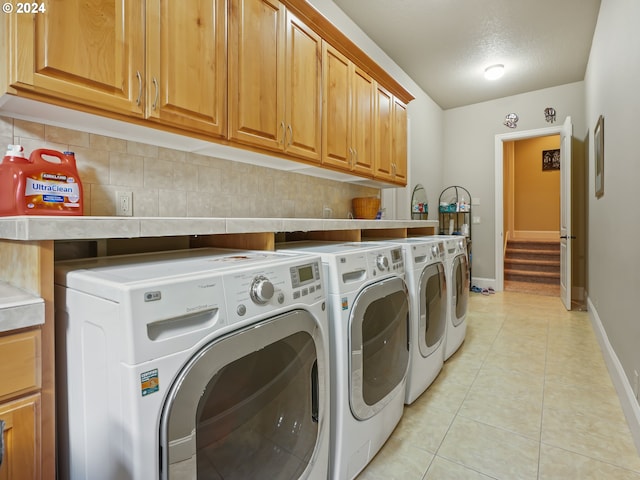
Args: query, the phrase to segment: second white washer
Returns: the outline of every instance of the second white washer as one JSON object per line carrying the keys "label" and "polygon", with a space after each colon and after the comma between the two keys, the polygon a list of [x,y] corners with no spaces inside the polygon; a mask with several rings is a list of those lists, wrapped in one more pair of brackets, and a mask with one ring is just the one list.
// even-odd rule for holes
{"label": "second white washer", "polygon": [[401,246],[381,242],[316,243],[293,242],[278,246],[278,251],[303,252],[312,253],[321,257],[327,283],[331,363],[331,434],[330,449],[331,453],[330,478],[334,480],[351,480],[361,472],[391,435],[403,414],[406,377],[409,361],[409,298],[404,276],[405,271]]}
{"label": "second white washer", "polygon": [[445,336],[447,325],[447,292],[445,268],[445,251],[442,239],[433,237],[420,237],[388,240],[388,242],[402,246],[404,252],[406,276],[410,297],[410,360],[406,386],[405,401],[407,405],[413,403],[433,382],[443,367],[444,359]]}

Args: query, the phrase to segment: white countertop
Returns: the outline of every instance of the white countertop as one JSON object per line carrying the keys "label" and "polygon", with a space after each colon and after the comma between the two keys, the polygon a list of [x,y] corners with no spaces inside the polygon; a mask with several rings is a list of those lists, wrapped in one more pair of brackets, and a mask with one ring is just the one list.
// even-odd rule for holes
{"label": "white countertop", "polygon": [[0,239],[17,240],[71,240],[117,238],[157,237],[168,236],[224,234],[230,233],[290,232],[301,231],[360,230],[437,227],[439,222],[435,220],[366,220],[342,219],[267,218],[243,218],[121,217],[75,216],[61,217],[39,216],[0,217]]}
{"label": "white countertop", "polygon": [[0,282],[0,332],[2,332],[43,324],[45,316],[43,299],[8,284],[4,282]]}

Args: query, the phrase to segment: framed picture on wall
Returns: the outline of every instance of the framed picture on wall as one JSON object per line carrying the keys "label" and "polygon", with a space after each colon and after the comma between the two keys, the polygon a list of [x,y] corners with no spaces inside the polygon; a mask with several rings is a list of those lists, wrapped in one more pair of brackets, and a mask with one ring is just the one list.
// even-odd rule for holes
{"label": "framed picture on wall", "polygon": [[595,172],[595,194],[597,198],[602,197],[604,193],[604,119],[602,115],[600,115],[594,130]]}
{"label": "framed picture on wall", "polygon": [[552,150],[543,150],[542,155],[542,170],[545,171],[556,170],[560,170],[560,149],[556,149]]}

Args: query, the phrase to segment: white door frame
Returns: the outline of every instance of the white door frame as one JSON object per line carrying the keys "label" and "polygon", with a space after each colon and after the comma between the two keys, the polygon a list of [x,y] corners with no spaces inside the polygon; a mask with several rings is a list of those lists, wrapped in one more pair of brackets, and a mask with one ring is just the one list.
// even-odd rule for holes
{"label": "white door frame", "polygon": [[563,126],[559,125],[557,126],[503,134],[496,134],[495,139],[495,216],[495,287],[496,291],[500,291],[504,290],[504,224],[504,200],[503,196],[504,188],[504,172],[503,143],[506,142],[553,135],[558,135],[562,132]]}

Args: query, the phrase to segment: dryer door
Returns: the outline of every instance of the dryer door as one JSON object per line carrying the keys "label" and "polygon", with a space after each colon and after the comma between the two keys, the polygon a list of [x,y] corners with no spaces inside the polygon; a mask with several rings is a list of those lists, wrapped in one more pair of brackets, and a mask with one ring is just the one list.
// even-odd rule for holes
{"label": "dryer door", "polygon": [[370,418],[386,406],[403,387],[408,365],[409,355],[408,323],[409,319],[409,299],[406,284],[401,278],[392,278],[370,285],[362,290],[355,300],[350,315],[349,326],[350,338],[349,342],[350,354],[350,404],[353,415],[360,420]]}
{"label": "dryer door", "polygon": [[418,339],[419,351],[423,357],[427,357],[436,349],[443,339],[446,329],[446,309],[447,305],[446,278],[444,265],[440,262],[427,266],[423,271],[420,278],[419,291],[419,318]]}
{"label": "dryer door", "polygon": [[452,266],[452,309],[451,320],[454,326],[460,325],[464,320],[466,316],[469,296],[470,282],[468,262],[465,253],[457,256],[453,259]]}
{"label": "dryer door", "polygon": [[316,322],[308,311],[293,311],[214,340],[199,351],[180,372],[170,390],[162,413],[160,428],[161,479],[256,478],[298,479],[315,463],[324,414],[328,411],[326,380],[327,370],[323,342]]}

